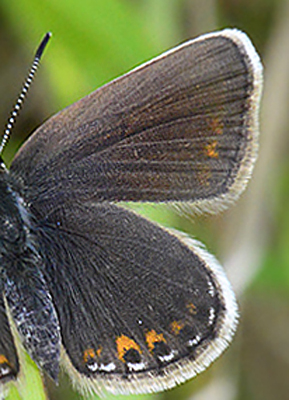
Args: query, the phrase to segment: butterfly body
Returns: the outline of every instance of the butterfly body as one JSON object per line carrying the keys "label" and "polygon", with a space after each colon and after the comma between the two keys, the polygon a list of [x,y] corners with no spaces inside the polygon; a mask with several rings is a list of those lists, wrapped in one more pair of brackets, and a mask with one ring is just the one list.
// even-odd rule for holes
{"label": "butterfly body", "polygon": [[[1,270],[1,287],[7,302],[8,307],[23,344],[37,363],[56,379],[58,375],[60,351],[60,339],[58,321],[51,297],[47,289],[43,275],[43,261],[40,254],[34,231],[33,222],[27,206],[21,194],[21,187],[6,170],[2,167],[0,180],[1,194],[1,229],[0,248]],[[7,375],[13,375],[13,371],[17,372],[17,363],[5,369]]]}

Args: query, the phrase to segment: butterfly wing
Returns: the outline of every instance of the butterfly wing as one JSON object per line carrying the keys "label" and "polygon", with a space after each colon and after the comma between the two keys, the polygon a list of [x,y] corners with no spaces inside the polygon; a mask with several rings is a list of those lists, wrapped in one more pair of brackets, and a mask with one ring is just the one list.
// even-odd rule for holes
{"label": "butterfly wing", "polygon": [[57,114],[41,126],[19,151],[10,169],[22,178],[28,190],[27,196],[35,209],[42,215],[49,212],[51,206],[56,207],[64,201],[189,201],[199,208],[213,211],[227,204],[239,195],[249,177],[256,157],[258,129],[257,117],[262,75],[259,58],[246,35],[236,30],[226,30],[219,33],[206,35],[188,42],[115,80]]}
{"label": "butterfly wing", "polygon": [[44,273],[58,315],[63,346],[65,351],[64,359],[68,372],[83,389],[93,388],[99,392],[103,387],[117,393],[158,391],[172,386],[198,373],[221,353],[234,332],[237,314],[235,299],[228,282],[216,261],[192,241],[182,241],[173,234],[128,210],[110,204],[76,205],[56,211],[38,225],[37,238],[46,267]]}

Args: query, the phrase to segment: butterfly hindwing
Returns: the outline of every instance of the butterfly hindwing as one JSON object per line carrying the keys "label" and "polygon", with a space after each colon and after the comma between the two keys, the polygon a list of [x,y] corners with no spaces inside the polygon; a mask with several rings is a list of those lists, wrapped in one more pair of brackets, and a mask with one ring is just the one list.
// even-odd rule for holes
{"label": "butterfly hindwing", "polygon": [[[56,211],[40,224],[37,235],[43,258],[47,261],[44,274],[58,314],[62,340],[69,366],[68,372],[84,385],[93,386],[98,390],[102,386],[114,391],[127,392],[134,390],[140,392],[160,390],[194,375],[219,354],[233,333],[236,323],[236,306],[233,294],[227,304],[225,292],[231,293],[230,286],[226,280],[223,287],[217,282],[218,270],[210,258],[211,265],[208,270],[208,255],[197,247],[187,245],[174,235],[130,211],[113,205],[103,204],[76,205]],[[202,352],[204,356],[204,362],[194,361]],[[209,349],[214,354],[205,359]],[[152,378],[147,381],[148,373]]]}

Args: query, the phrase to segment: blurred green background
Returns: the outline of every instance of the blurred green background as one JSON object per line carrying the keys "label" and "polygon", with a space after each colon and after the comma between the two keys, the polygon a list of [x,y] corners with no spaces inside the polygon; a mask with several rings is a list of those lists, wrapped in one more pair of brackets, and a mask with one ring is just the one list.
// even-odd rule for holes
{"label": "blurred green background", "polygon": [[[52,114],[87,94],[99,86],[182,41],[206,32],[226,27],[237,27],[248,33],[262,58],[265,69],[265,86],[261,110],[261,132],[259,157],[253,177],[246,192],[234,207],[221,215],[212,217],[188,218],[163,207],[139,207],[140,211],[162,223],[188,232],[203,242],[223,263],[237,295],[241,313],[239,328],[232,344],[222,357],[197,378],[166,393],[148,396],[130,396],[125,399],[260,400],[288,400],[289,394],[289,140],[289,0],[64,0],[0,0],[0,119],[3,129],[38,44],[46,31],[52,31],[53,37],[46,52],[35,83],[4,155],[8,163],[20,144],[33,130]],[[23,399],[77,400],[82,398],[73,389],[65,374],[61,374],[59,387],[44,378],[45,390],[36,368],[28,358],[23,361],[25,368],[25,378],[19,388]],[[7,399],[21,399],[15,387]]]}

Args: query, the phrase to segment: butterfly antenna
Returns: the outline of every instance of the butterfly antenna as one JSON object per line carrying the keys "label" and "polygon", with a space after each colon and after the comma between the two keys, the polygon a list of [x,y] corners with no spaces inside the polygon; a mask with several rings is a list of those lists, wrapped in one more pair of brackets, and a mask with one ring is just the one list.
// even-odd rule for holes
{"label": "butterfly antenna", "polygon": [[37,50],[31,67],[20,94],[14,107],[6,126],[2,139],[0,146],[0,155],[9,140],[14,124],[15,126],[16,119],[22,106],[27,94],[30,87],[33,81],[36,72],[38,68],[41,57],[48,42],[51,36],[50,32],[45,35]]}

